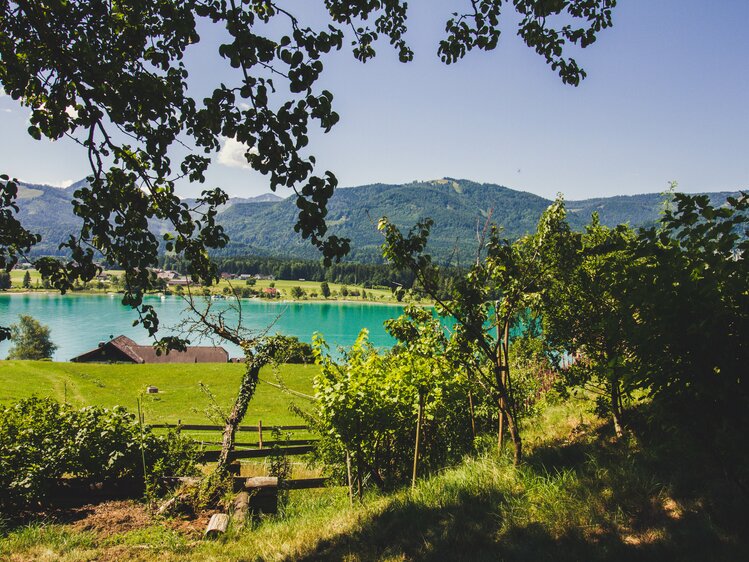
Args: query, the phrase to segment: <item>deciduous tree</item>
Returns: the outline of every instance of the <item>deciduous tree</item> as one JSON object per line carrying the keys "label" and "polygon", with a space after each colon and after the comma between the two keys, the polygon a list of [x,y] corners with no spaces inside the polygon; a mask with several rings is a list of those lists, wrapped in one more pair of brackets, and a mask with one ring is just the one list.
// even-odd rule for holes
{"label": "deciduous tree", "polygon": [[58,347],[51,341],[49,328],[43,325],[31,316],[27,315],[20,315],[18,323],[14,324],[10,327],[12,346],[9,351],[8,359],[35,360],[50,359]]}

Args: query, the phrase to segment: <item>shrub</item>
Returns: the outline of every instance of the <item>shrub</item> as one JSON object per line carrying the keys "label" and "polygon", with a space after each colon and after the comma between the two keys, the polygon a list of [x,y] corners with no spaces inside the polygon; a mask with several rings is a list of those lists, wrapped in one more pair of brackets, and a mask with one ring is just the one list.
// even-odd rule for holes
{"label": "shrub", "polygon": [[20,315],[18,323],[11,325],[11,340],[13,344],[9,351],[8,359],[31,360],[50,359],[58,347],[50,340],[50,329],[39,322],[31,316],[27,315]]}
{"label": "shrub", "polygon": [[152,479],[168,475],[188,475],[195,472],[197,450],[193,442],[174,433],[158,437],[147,427],[141,428],[134,415],[119,407],[108,409],[97,407],[86,407],[79,410],[48,398],[33,397],[0,409],[0,509],[14,510],[44,499],[55,479],[65,476],[77,477],[104,483],[127,477],[143,478],[143,467],[141,455],[141,439],[148,477]]}
{"label": "shrub", "polygon": [[321,337],[316,336],[315,347],[322,370],[314,379],[315,410],[306,418],[321,436],[316,453],[318,459],[336,476],[345,475],[347,451],[350,458],[353,472],[359,480],[368,479],[383,489],[390,489],[408,481],[412,475],[417,414],[421,393],[424,406],[418,473],[423,476],[460,460],[465,453],[471,450],[473,443],[464,385],[440,354],[421,355],[410,346],[397,346],[384,355],[368,342],[367,333],[364,329],[342,361],[336,362],[327,354],[327,346]]}
{"label": "shrub", "polygon": [[268,344],[271,355],[275,361],[279,363],[310,364],[315,362],[315,356],[311,345],[300,341],[297,337],[278,334],[268,338]]}

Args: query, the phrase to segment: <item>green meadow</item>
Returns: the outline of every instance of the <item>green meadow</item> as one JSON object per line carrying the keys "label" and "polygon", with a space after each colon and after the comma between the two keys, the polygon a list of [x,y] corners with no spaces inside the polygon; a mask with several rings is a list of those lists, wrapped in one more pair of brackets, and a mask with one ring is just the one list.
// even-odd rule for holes
{"label": "green meadow", "polygon": [[[156,365],[88,364],[41,361],[7,361],[0,361],[0,404],[7,405],[33,395],[54,398],[77,406],[94,405],[109,407],[120,405],[135,413],[140,398],[146,423],[181,423],[205,424],[217,422],[205,412],[216,405],[225,412],[231,408],[244,368],[244,364],[160,364]],[[281,390],[279,385],[308,396],[312,391],[312,379],[319,369],[317,365],[300,365],[284,364],[277,367],[266,367],[261,372],[261,380],[246,416],[247,424],[255,424],[260,420],[266,425],[292,425],[301,423],[300,418],[289,411],[291,402],[304,409],[307,401],[304,397]],[[146,394],[146,389],[151,384],[159,389],[159,394]]]}

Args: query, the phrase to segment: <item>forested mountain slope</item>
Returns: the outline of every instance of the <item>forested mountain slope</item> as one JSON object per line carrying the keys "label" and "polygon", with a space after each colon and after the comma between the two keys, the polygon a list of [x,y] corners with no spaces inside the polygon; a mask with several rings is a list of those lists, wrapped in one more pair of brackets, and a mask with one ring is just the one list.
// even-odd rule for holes
{"label": "forested mountain slope", "polygon": [[[430,217],[435,221],[429,248],[438,259],[465,262],[475,253],[477,231],[482,229],[488,217],[503,229],[504,237],[515,238],[532,231],[539,217],[550,201],[539,196],[497,185],[445,178],[437,180],[398,185],[380,184],[338,189],[329,204],[327,219],[330,233],[352,239],[350,259],[360,261],[380,261],[381,237],[376,228],[377,220],[383,215],[402,227],[409,227],[421,218]],[[232,243],[220,253],[226,255],[254,254],[268,256],[317,258],[317,254],[312,246],[299,238],[292,228],[298,210],[292,199],[281,199],[270,194],[254,198],[232,198],[218,217],[230,237]],[[34,251],[38,254],[54,254],[60,242],[74,232],[79,222],[72,212],[71,201],[75,190],[82,182],[64,189],[38,185],[23,184],[20,191],[20,216],[23,224],[42,235],[44,240]],[[570,222],[574,228],[583,228],[594,211],[599,213],[602,223],[612,226],[621,223],[641,226],[657,221],[663,200],[662,194],[653,193],[630,196],[619,196],[567,202]],[[711,202],[722,202],[731,192],[710,193]]]}

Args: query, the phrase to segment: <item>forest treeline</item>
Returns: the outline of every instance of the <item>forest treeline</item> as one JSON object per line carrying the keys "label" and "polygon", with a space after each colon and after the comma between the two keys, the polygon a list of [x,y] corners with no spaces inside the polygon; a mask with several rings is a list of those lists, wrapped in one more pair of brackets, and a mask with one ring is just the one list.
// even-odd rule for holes
{"label": "forest treeline", "polygon": [[[215,259],[218,271],[232,274],[271,275],[278,280],[292,280],[323,281],[353,285],[362,285],[366,288],[375,287],[387,287],[402,286],[411,289],[415,277],[412,272],[397,269],[387,264],[370,264],[343,262],[326,266],[319,260],[288,259],[258,256],[235,256]],[[166,269],[170,269],[185,273],[188,269],[183,261],[167,254],[161,261],[161,266]]]}

